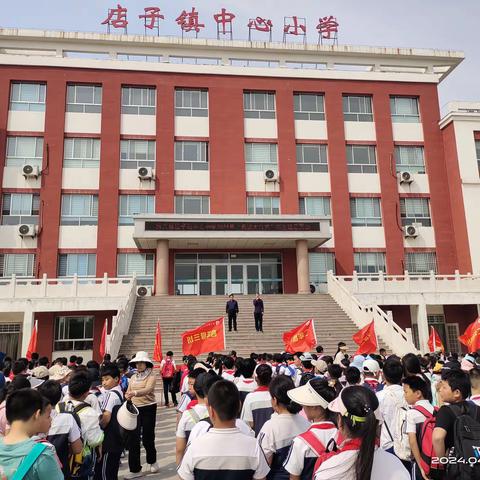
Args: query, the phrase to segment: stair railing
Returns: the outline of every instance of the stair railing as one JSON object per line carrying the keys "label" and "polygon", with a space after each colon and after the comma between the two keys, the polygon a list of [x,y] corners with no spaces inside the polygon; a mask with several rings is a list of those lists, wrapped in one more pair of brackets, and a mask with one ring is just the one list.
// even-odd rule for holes
{"label": "stair railing", "polygon": [[112,318],[112,327],[110,333],[107,337],[108,350],[113,360],[117,357],[122,344],[123,336],[128,334],[135,307],[137,296],[136,292],[137,288],[137,281],[135,273],[131,284],[131,288],[126,302],[123,307],[118,310],[117,315]]}
{"label": "stair railing", "polygon": [[365,305],[356,298],[334,275],[331,270],[327,274],[328,293],[351,319],[360,330],[373,320],[377,336],[380,336],[392,352],[400,356],[410,353],[418,353],[417,349],[406,332],[395,323],[389,315],[388,315],[375,304]]}

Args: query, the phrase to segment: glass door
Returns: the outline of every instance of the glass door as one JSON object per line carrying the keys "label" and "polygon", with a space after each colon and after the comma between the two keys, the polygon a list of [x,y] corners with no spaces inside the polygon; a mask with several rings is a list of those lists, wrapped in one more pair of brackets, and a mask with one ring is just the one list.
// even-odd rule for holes
{"label": "glass door", "polygon": [[213,268],[213,265],[199,265],[199,295],[213,295],[213,287],[212,283],[213,276],[212,272]]}
{"label": "glass door", "polygon": [[228,269],[227,265],[215,265],[215,290],[214,295],[226,295],[228,292]]}
{"label": "glass door", "polygon": [[245,265],[246,270],[247,288],[247,294],[252,294],[261,293],[260,272],[260,265]]}
{"label": "glass door", "polygon": [[238,294],[244,294],[244,265],[240,264],[229,264],[230,272],[230,289],[229,293]]}

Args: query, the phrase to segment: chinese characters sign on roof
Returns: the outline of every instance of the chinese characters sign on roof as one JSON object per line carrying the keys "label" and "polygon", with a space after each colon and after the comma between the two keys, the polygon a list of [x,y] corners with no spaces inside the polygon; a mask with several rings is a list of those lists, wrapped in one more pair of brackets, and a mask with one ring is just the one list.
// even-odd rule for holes
{"label": "chinese characters sign on roof", "polygon": [[[206,26],[198,11],[193,6],[190,11],[184,9],[174,20],[181,29],[182,37],[192,31],[195,38]],[[336,18],[330,15],[319,18],[316,27],[318,34],[318,43],[331,42],[338,43],[338,30],[339,24]],[[296,37],[301,38],[305,44],[307,33],[307,23],[304,17],[293,16],[284,18],[284,23],[281,29],[283,36],[283,41],[287,42],[287,38]],[[112,29],[122,29],[126,35],[129,22],[127,17],[128,9],[117,4],[116,8],[110,8],[106,17],[101,24],[106,25],[108,34]],[[228,36],[233,40],[233,26],[236,15],[223,7],[220,12],[213,14],[213,20],[216,24],[218,40],[221,36]],[[160,8],[155,6],[144,7],[144,12],[137,17],[144,22],[145,35],[150,31],[155,31],[159,36],[160,32],[160,20],[165,20],[165,16],[161,12]],[[260,32],[259,35],[267,33],[271,42],[274,26],[272,20],[261,16],[257,16],[249,19],[247,26],[249,40],[253,40],[254,32]]]}

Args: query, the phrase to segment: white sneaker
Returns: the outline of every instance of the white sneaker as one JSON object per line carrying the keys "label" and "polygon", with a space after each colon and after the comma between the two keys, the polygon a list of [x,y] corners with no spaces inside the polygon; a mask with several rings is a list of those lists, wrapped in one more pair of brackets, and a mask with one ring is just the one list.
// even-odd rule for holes
{"label": "white sneaker", "polygon": [[128,480],[145,476],[145,472],[142,471],[134,473],[132,472],[131,472],[125,475],[124,478],[126,480]]}
{"label": "white sneaker", "polygon": [[149,465],[150,467],[150,473],[158,473],[160,470],[160,466],[159,468],[158,463],[156,463]]}

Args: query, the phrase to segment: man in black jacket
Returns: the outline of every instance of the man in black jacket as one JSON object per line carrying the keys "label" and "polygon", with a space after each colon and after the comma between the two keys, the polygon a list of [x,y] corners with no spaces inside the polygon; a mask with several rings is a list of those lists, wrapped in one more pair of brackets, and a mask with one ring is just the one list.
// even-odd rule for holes
{"label": "man in black jacket", "polygon": [[226,313],[228,314],[229,330],[230,332],[232,329],[232,323],[233,321],[233,325],[234,331],[237,331],[237,322],[236,324],[237,315],[239,312],[238,304],[236,300],[234,299],[234,295],[230,293],[229,298],[229,299],[226,304]]}
{"label": "man in black jacket", "polygon": [[263,332],[263,320],[264,306],[263,301],[260,297],[260,294],[257,293],[255,299],[253,300],[254,310],[255,327],[257,332]]}

